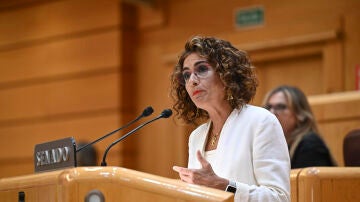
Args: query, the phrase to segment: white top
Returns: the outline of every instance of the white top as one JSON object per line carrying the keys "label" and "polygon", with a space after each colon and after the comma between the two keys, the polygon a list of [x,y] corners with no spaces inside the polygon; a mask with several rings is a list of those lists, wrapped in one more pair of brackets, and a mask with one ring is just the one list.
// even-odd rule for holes
{"label": "white top", "polygon": [[204,158],[211,164],[213,164],[215,162],[216,158],[216,151],[218,150],[209,150],[211,151],[206,151],[204,154]]}
{"label": "white top", "polygon": [[[209,158],[209,156],[205,157],[210,160],[210,163],[215,173],[219,176],[236,182],[237,190],[235,194],[235,201],[259,201],[263,202],[268,201],[290,201],[290,163],[289,154],[283,131],[279,122],[273,114],[262,108],[250,105],[246,105],[240,110],[234,109],[226,121],[222,129],[215,154]],[[210,122],[201,125],[191,133],[189,140],[189,157],[188,168],[202,168],[196,157],[196,151],[199,149],[203,156],[205,152],[205,143],[210,126]]]}

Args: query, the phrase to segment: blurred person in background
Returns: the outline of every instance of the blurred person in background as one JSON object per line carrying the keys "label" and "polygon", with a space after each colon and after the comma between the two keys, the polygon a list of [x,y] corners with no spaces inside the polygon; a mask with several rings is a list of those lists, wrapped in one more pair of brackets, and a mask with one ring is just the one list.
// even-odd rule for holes
{"label": "blurred person in background", "polygon": [[301,168],[313,166],[335,166],[336,164],[328,148],[322,138],[320,137],[315,118],[312,112],[311,108],[305,95],[299,88],[291,86],[282,85],[275,88],[268,92],[263,102],[264,108],[268,109],[270,112],[274,113],[279,120],[282,126],[288,146],[291,160],[291,168]]}

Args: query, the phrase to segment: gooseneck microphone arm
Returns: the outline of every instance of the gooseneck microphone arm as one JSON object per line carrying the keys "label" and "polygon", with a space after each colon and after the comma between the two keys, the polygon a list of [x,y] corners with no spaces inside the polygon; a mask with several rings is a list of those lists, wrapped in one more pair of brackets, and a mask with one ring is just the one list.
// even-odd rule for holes
{"label": "gooseneck microphone arm", "polygon": [[135,119],[131,121],[125,125],[103,136],[98,139],[83,146],[77,149],[76,148],[76,152],[78,152],[91,145],[96,143],[113,134],[125,128],[126,128],[132,124],[136,122],[140,119],[147,116],[151,115],[153,113],[153,109],[150,105],[149,107],[145,108],[141,115],[140,115]]}
{"label": "gooseneck microphone arm", "polygon": [[119,142],[126,138],[127,137],[143,127],[148,124],[161,118],[167,118],[171,116],[172,115],[172,111],[169,109],[165,109],[160,115],[155,118],[148,121],[140,125],[134,129],[129,132],[118,139],[116,140],[107,147],[103,156],[102,163],[101,161],[101,166],[107,166],[106,159],[107,154],[110,149]]}

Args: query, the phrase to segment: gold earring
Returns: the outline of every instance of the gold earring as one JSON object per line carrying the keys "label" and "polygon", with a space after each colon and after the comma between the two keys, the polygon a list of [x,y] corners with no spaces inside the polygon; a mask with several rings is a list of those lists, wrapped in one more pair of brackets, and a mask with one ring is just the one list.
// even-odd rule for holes
{"label": "gold earring", "polygon": [[230,101],[234,99],[230,90],[228,90],[227,93],[227,100]]}

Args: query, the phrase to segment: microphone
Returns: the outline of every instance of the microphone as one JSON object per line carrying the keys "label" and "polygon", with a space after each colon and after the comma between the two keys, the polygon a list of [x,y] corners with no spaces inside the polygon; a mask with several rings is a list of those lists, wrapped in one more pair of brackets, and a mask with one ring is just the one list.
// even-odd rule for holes
{"label": "microphone", "polygon": [[161,114],[155,118],[148,121],[140,125],[134,129],[129,132],[118,139],[116,140],[107,147],[103,156],[102,163],[101,161],[101,166],[107,166],[106,159],[107,154],[111,147],[113,147],[113,146],[127,137],[132,134],[146,125],[152,122],[161,118],[167,118],[171,116],[172,114],[172,110],[170,109],[164,109]]}
{"label": "microphone", "polygon": [[76,152],[78,152],[91,145],[97,142],[102,140],[107,137],[113,134],[118,131],[123,129],[126,128],[132,124],[136,122],[140,119],[144,117],[148,116],[152,114],[154,110],[153,109],[151,106],[147,106],[149,107],[145,108],[141,115],[140,114],[137,118],[123,126],[103,136],[98,139],[83,146],[77,149],[76,148]]}

